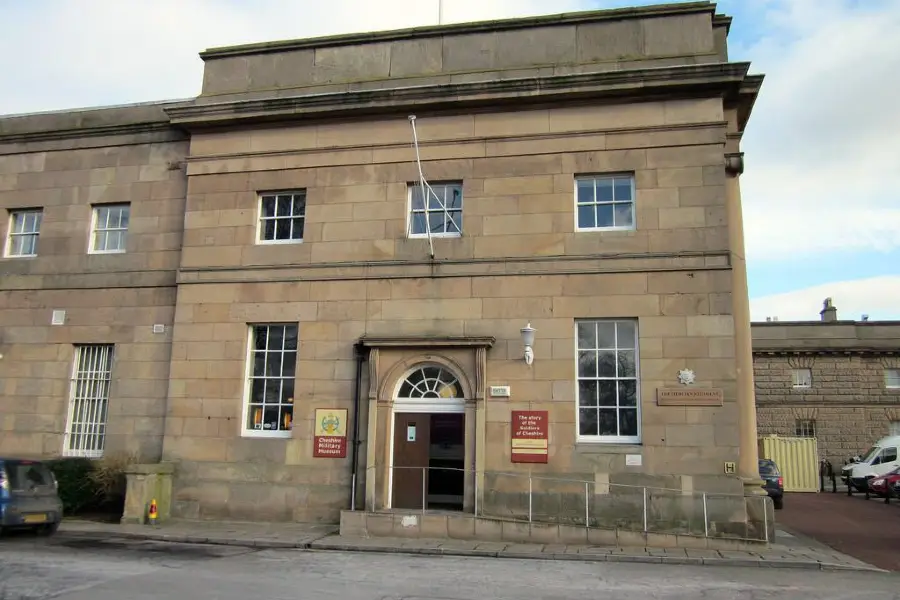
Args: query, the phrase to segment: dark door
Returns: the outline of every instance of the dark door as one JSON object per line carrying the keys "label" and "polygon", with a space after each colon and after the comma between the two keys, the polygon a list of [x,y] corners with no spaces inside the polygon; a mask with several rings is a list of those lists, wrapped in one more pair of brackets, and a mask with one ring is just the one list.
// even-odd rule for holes
{"label": "dark door", "polygon": [[406,414],[395,414],[393,455],[392,508],[423,509],[423,484],[427,487],[430,443],[430,414]]}

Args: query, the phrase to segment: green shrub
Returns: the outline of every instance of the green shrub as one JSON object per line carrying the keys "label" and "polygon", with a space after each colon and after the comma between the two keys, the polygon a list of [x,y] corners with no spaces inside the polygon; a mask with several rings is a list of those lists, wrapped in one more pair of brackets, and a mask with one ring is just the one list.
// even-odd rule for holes
{"label": "green shrub", "polygon": [[117,513],[120,518],[126,491],[126,468],[135,461],[135,457],[129,454],[120,453],[108,455],[96,460],[84,458],[64,458],[48,461],[47,464],[56,477],[59,485],[59,493],[66,515],[76,515],[88,513]]}
{"label": "green shrub", "polygon": [[46,462],[48,467],[52,470],[59,484],[59,494],[64,506],[64,514],[77,514],[86,508],[93,507],[102,499],[103,492],[91,476],[95,469],[95,462],[86,458],[62,458]]}

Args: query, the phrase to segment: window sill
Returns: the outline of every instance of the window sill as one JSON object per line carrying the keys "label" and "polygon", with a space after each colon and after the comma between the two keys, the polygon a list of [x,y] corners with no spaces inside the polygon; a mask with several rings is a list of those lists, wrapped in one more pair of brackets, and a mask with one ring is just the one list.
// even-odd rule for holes
{"label": "window sill", "polygon": [[36,258],[39,256],[36,254],[32,254],[30,255],[5,255],[3,258],[7,260],[24,259],[31,259]]}
{"label": "window sill", "polygon": [[274,240],[261,240],[257,239],[256,245],[269,246],[288,245],[295,244],[299,244],[303,243],[303,239]]}
{"label": "window sill", "polygon": [[575,231],[577,233],[610,233],[614,232],[627,233],[631,233],[636,232],[636,227],[611,227],[583,228],[576,226]]}
{"label": "window sill", "polygon": [[639,442],[608,441],[584,439],[580,439],[576,441],[575,448],[577,452],[584,454],[612,454],[616,455],[633,454],[640,454],[643,450],[643,445]]}
{"label": "window sill", "polygon": [[109,255],[126,254],[126,250],[108,250],[100,251],[96,250],[92,250],[87,253],[90,255]]}
{"label": "window sill", "polygon": [[[431,239],[458,239],[462,238],[462,234],[431,234]],[[407,239],[428,239],[429,236],[426,234],[409,234]]]}
{"label": "window sill", "polygon": [[284,440],[288,440],[292,438],[292,431],[266,431],[246,430],[247,429],[241,431],[241,437],[251,439],[265,439]]}

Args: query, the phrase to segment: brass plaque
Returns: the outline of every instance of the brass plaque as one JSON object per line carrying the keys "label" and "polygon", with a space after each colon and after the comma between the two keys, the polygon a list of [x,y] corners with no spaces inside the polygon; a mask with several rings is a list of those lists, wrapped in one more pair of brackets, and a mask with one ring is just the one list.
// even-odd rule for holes
{"label": "brass plaque", "polygon": [[718,388],[657,388],[657,404],[660,406],[722,406],[724,398],[723,390]]}

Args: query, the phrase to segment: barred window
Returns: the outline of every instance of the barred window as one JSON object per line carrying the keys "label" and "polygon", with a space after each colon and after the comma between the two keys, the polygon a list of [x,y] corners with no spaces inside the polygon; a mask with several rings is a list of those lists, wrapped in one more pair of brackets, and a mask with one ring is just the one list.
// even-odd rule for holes
{"label": "barred window", "polygon": [[64,449],[64,454],[68,456],[89,457],[94,458],[102,456],[105,444],[111,375],[114,351],[114,345],[81,345],[75,347],[75,358],[70,389],[70,399]]}

